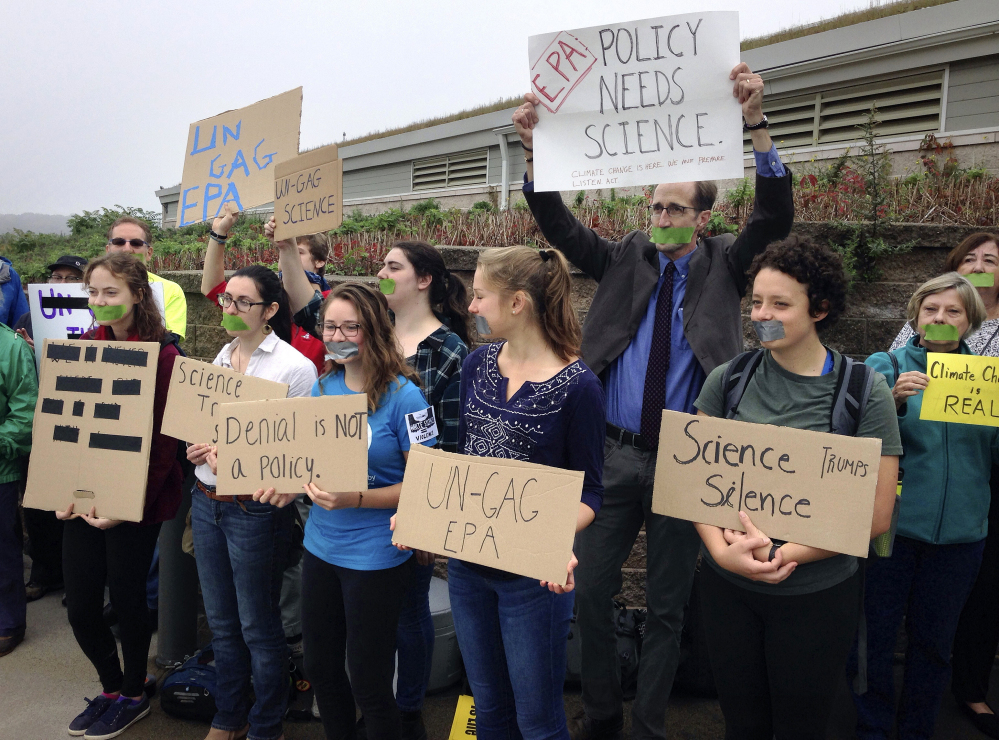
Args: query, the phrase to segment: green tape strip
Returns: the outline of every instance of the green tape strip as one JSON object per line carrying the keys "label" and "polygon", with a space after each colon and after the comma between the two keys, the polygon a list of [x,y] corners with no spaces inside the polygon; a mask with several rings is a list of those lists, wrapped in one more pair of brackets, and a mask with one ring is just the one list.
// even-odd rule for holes
{"label": "green tape strip", "polygon": [[249,330],[249,326],[245,323],[243,319],[237,315],[223,313],[221,325],[226,329],[230,331],[244,331]]}
{"label": "green tape strip", "polygon": [[127,314],[127,307],[123,305],[98,306],[90,303],[89,307],[98,322],[106,322],[119,320]]}
{"label": "green tape strip", "polygon": [[395,292],[396,284],[396,280],[389,278],[379,279],[379,290],[385,295],[390,295]]}
{"label": "green tape strip", "polygon": [[653,227],[651,231],[652,241],[657,244],[686,244],[690,242],[693,237],[694,232],[694,228],[670,227],[671,228]]}
{"label": "green tape strip", "polygon": [[988,287],[994,287],[995,283],[995,275],[992,273],[972,273],[964,276],[971,284],[977,288]]}
{"label": "green tape strip", "polygon": [[922,327],[925,331],[925,339],[929,341],[958,341],[960,337],[957,327],[947,324],[935,324],[931,325],[926,325]]}

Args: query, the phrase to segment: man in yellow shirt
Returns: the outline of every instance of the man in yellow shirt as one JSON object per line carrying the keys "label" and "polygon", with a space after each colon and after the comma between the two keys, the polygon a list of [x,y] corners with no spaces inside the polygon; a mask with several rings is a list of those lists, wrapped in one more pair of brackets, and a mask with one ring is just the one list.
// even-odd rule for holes
{"label": "man in yellow shirt", "polygon": [[[153,254],[152,235],[148,223],[129,216],[123,216],[113,223],[108,233],[108,241],[106,245],[106,252],[126,252],[134,255],[148,266]],[[187,311],[186,298],[182,288],[175,282],[161,278],[150,271],[148,275],[151,283],[155,282],[162,283],[166,323],[167,330],[179,336],[182,341],[186,335]]]}

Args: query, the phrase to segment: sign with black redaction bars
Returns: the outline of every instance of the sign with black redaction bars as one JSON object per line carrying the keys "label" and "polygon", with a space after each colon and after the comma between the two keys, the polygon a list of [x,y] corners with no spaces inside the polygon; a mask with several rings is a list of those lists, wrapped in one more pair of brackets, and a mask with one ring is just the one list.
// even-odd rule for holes
{"label": "sign with black redaction bars", "polygon": [[115,342],[81,340],[43,341],[38,401],[33,422],[33,440],[24,506],[46,510],[65,510],[72,502],[76,513],[87,513],[93,506],[100,517],[136,522],[141,521],[144,508],[153,420],[153,410],[159,343]]}
{"label": "sign with black redaction bars", "polygon": [[653,513],[743,531],[737,512],[746,511],[755,526],[769,537],[861,557],[868,553],[881,453],[881,439],[853,437],[669,411],[663,413],[652,509]]}

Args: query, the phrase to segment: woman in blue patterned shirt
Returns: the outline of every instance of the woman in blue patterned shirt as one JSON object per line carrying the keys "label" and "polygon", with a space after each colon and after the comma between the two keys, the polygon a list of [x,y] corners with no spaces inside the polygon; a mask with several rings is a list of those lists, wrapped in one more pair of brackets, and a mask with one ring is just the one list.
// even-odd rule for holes
{"label": "woman in blue patterned shirt", "polygon": [[[601,506],[603,493],[602,480],[605,427],[604,393],[597,376],[579,359],[581,328],[570,300],[571,281],[568,263],[560,252],[513,247],[482,251],[473,282],[474,297],[469,308],[487,335],[506,339],[475,350],[462,366],[459,453],[520,460],[584,472],[583,493],[577,516],[577,532],[590,524]],[[574,599],[572,571],[576,559],[569,562],[566,588],[451,558],[449,562],[449,591],[459,644],[476,703],[478,737],[569,738],[562,700],[568,634]]]}

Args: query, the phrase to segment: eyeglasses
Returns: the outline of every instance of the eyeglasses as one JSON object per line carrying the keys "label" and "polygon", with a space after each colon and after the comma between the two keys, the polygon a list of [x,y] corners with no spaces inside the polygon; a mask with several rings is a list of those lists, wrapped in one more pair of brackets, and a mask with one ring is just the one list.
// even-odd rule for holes
{"label": "eyeglasses", "polygon": [[126,240],[123,238],[113,238],[109,240],[109,244],[119,247],[125,246],[126,244],[134,248],[138,248],[143,246],[150,247],[149,243],[143,240],[136,238]]}
{"label": "eyeglasses", "polygon": [[332,322],[325,322],[318,325],[321,333],[332,335],[339,329],[342,333],[344,337],[353,337],[357,335],[361,327],[360,323],[345,323],[339,326]]}
{"label": "eyeglasses", "polygon": [[266,301],[252,302],[243,298],[236,300],[230,295],[226,293],[222,293],[217,295],[217,302],[220,307],[227,308],[235,302],[238,313],[245,313],[249,311],[251,307],[259,305],[269,305]]}
{"label": "eyeglasses", "polygon": [[664,207],[662,204],[656,203],[651,206],[652,213],[658,218],[664,211],[671,217],[675,218],[683,215],[687,209],[696,212],[700,212],[700,210],[695,207],[689,207],[676,204],[670,204]]}
{"label": "eyeglasses", "polygon": [[55,274],[50,274],[46,282],[53,283],[77,283],[82,282],[82,277],[74,276],[67,276]]}

